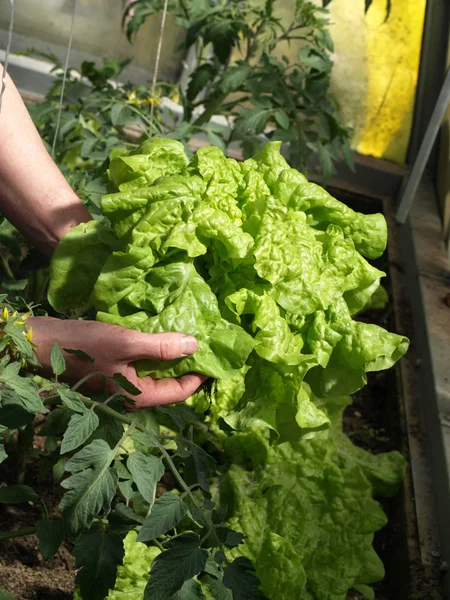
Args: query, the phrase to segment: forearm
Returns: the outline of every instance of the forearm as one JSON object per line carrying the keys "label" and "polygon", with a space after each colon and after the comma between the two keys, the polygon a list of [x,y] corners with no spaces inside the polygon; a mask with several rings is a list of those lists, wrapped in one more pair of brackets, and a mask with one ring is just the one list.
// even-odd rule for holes
{"label": "forearm", "polygon": [[8,77],[0,118],[0,212],[14,224],[29,241],[43,252],[50,255],[63,235],[72,227],[82,222],[90,221],[92,217],[71,188],[47,152],[20,96],[11,79]]}

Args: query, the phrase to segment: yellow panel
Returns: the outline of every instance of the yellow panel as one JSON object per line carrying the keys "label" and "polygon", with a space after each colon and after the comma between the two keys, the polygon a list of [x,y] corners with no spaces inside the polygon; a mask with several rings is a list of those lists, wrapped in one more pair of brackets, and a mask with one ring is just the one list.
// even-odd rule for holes
{"label": "yellow panel", "polygon": [[[344,123],[353,130],[352,147],[362,153],[404,164],[410,136],[419,64],[426,0],[392,0],[392,11],[386,22],[386,0],[374,0],[368,12],[364,13],[364,0],[333,0],[328,6],[330,13],[330,31],[335,47],[332,59],[334,63],[331,79],[331,91],[337,100]],[[277,14],[286,24],[292,22],[295,0],[279,0],[276,5]],[[294,63],[300,43],[278,47],[276,54],[280,56],[284,53]],[[313,0],[319,7],[323,0]],[[263,0],[252,0],[259,3]]]}
{"label": "yellow panel", "polygon": [[366,18],[368,88],[367,89],[367,110],[364,126],[356,141],[356,149],[362,153],[384,158],[401,163],[405,162],[407,149],[411,130],[415,91],[417,80],[426,0],[393,0],[391,14],[387,22],[384,23],[386,0],[374,0]]}

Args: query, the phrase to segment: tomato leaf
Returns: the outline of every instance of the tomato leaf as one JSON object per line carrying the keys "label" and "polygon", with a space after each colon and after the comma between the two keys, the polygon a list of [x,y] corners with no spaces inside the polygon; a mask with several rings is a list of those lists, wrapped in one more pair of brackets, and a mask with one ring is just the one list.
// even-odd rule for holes
{"label": "tomato leaf", "polygon": [[180,590],[173,596],[173,600],[206,600],[202,590],[202,586],[196,581],[191,579],[185,582]]}
{"label": "tomato leaf", "polygon": [[60,375],[65,372],[66,366],[65,361],[60,349],[57,343],[55,342],[52,347],[50,355],[50,359],[53,372],[56,377]]}
{"label": "tomato leaf", "polygon": [[126,378],[123,374],[119,373],[115,373],[113,376],[114,379],[124,390],[132,395],[136,396],[142,393],[139,389]]}
{"label": "tomato leaf", "polygon": [[168,549],[161,554],[153,561],[150,573],[150,579],[145,589],[144,600],[170,600],[176,592],[182,588],[184,582],[199,574],[205,567],[208,556],[208,552],[204,549],[200,548],[200,538],[195,534],[191,533],[187,533],[171,539],[167,544]]}
{"label": "tomato leaf", "polygon": [[65,525],[63,521],[59,520],[41,519],[36,525],[36,534],[39,540],[39,550],[44,560],[48,560],[54,556],[58,550],[65,536]]}
{"label": "tomato leaf", "polygon": [[99,417],[93,411],[89,410],[82,414],[76,414],[71,417],[68,427],[64,435],[61,446],[61,453],[64,454],[75,449],[84,443],[93,433],[99,424]]}
{"label": "tomato leaf", "polygon": [[73,355],[74,355],[87,360],[92,363],[94,363],[96,359],[92,357],[88,354],[82,350],[78,349],[72,349],[64,348],[63,350],[67,353]]}
{"label": "tomato leaf", "polygon": [[225,586],[233,592],[233,598],[236,600],[267,600],[267,598],[259,588],[260,582],[254,573],[255,569],[250,560],[244,557],[238,557],[229,565],[225,567],[223,581]]}
{"label": "tomato leaf", "polygon": [[90,527],[93,518],[99,514],[101,510],[109,511],[112,499],[116,490],[117,474],[110,466],[114,458],[115,453],[104,440],[94,440],[71,458],[66,464],[66,470],[72,475],[61,482],[61,486],[68,490],[60,503],[60,507],[63,512],[65,520],[70,532],[74,535]]}
{"label": "tomato leaf", "polygon": [[151,455],[147,456],[138,451],[134,451],[129,457],[127,463],[127,467],[133,477],[139,491],[147,502],[151,505],[155,502],[156,486],[164,473],[165,469],[161,458],[157,458]]}
{"label": "tomato leaf", "polygon": [[57,391],[59,396],[61,400],[64,404],[68,408],[73,411],[80,414],[84,414],[88,412],[88,408],[82,402],[80,394],[69,389],[63,387],[59,387]]}
{"label": "tomato leaf", "polygon": [[103,600],[108,595],[108,590],[114,587],[117,570],[117,565],[121,563],[124,555],[123,541],[118,534],[108,532],[97,523],[90,530],[81,534],[75,542],[73,553],[76,558],[75,568],[81,570],[77,573],[75,581],[79,585],[82,597],[92,600]]}
{"label": "tomato leaf", "polygon": [[0,600],[17,600],[17,597],[13,594],[2,587],[0,587]]}
{"label": "tomato leaf", "polygon": [[155,501],[150,513],[146,518],[138,534],[138,541],[147,542],[157,538],[165,534],[176,526],[186,515],[188,511],[186,504],[178,497],[170,493],[165,493]]}
{"label": "tomato leaf", "polygon": [[17,485],[13,484],[13,485],[4,486],[0,486],[0,504],[22,504],[30,501],[35,502],[39,500],[39,495],[30,487],[26,485]]}

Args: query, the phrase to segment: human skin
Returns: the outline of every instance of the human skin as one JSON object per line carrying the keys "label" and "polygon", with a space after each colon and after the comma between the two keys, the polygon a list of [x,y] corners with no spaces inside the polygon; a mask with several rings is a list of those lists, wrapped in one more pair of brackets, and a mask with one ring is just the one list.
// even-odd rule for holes
{"label": "human skin", "polygon": [[[91,215],[71,188],[49,155],[12,80],[8,77],[0,118],[0,211],[24,236],[35,247],[50,257],[63,236],[74,226],[92,220]],[[139,379],[133,366],[134,361],[145,358],[159,360],[174,359],[194,353],[199,345],[195,338],[179,333],[146,334],[99,322],[76,320],[62,320],[45,317],[30,317],[27,323],[32,327],[37,357],[45,373],[50,371],[50,350],[55,341],[62,348],[80,349],[96,359],[94,365],[76,356],[65,353],[67,379],[77,381],[92,371],[99,371],[111,376],[115,373],[123,373],[142,393],[134,398],[137,408],[183,401],[193,393],[207,377],[194,373],[175,379],[155,380],[149,377]],[[104,387],[104,378],[96,377],[90,380],[87,387],[91,390]]]}

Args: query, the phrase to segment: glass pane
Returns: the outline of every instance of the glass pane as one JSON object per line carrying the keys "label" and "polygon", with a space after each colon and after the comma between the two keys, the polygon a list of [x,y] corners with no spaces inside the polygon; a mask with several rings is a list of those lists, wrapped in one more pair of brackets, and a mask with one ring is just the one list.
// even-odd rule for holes
{"label": "glass pane", "polygon": [[[367,79],[367,85],[364,96],[364,116],[355,132],[354,145],[359,152],[401,163],[405,162],[412,124],[415,94],[418,75],[426,0],[393,0],[390,18],[385,22],[385,0],[375,0],[365,18],[365,48]],[[336,9],[339,2],[342,6],[343,13],[345,0],[336,0]]]}
{"label": "glass pane", "polygon": [[[362,153],[404,164],[411,131],[415,93],[417,83],[426,0],[392,0],[392,10],[386,22],[386,0],[374,0],[366,15],[364,11],[365,0],[332,0],[328,7],[330,14],[330,30],[335,46],[331,88],[339,104],[345,123],[353,129],[353,148]],[[279,0],[276,10],[285,23],[291,23],[295,4],[294,0]],[[279,48],[279,55],[285,54],[294,62],[301,43]],[[322,5],[322,0],[315,0],[316,5]]]}
{"label": "glass pane", "polygon": [[[137,36],[134,44],[130,45],[121,29],[122,0],[78,0],[72,48],[74,52],[71,64],[76,66],[77,51],[96,57],[123,59],[134,57],[131,71],[132,79],[148,78],[154,67],[161,19],[158,15],[147,20]],[[20,51],[34,44],[40,50],[56,50],[50,45],[55,44],[61,48],[55,52],[62,59],[69,39],[73,8],[73,0],[16,0],[13,46],[13,50]],[[183,33],[169,16],[166,23],[160,66],[160,78],[174,81],[179,77],[181,66],[181,54],[176,50],[183,39]],[[9,22],[9,2],[0,2],[0,29],[6,30]]]}

